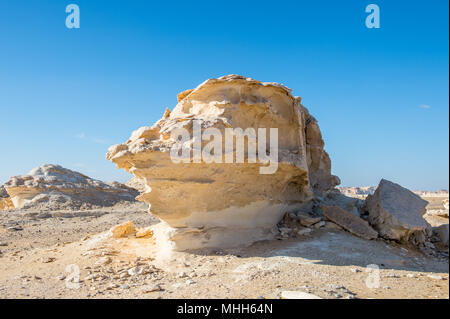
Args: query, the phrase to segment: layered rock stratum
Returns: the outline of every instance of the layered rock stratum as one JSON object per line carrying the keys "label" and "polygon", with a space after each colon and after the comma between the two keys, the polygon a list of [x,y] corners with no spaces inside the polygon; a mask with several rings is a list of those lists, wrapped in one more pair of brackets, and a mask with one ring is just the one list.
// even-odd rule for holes
{"label": "layered rock stratum", "polygon": [[135,190],[117,182],[107,183],[94,179],[77,172],[62,167],[58,165],[45,164],[32,170],[27,175],[14,176],[4,185],[11,201],[16,209],[30,209],[49,210],[66,209],[70,210],[77,209],[88,209],[98,207],[105,207],[112,206],[122,201],[132,202],[139,193]]}
{"label": "layered rock stratum", "polygon": [[[249,244],[254,241],[274,237],[272,230],[286,212],[295,210],[339,184],[339,179],[331,174],[331,161],[324,149],[324,143],[317,121],[301,103],[301,98],[293,96],[290,89],[280,84],[263,82],[237,75],[230,75],[219,78],[207,80],[196,88],[178,94],[178,103],[172,112],[167,109],[162,119],[150,127],[143,127],[135,131],[126,143],[112,146],[107,153],[108,159],[145,182],[147,189],[137,198],[151,205],[150,212],[164,221],[159,233],[164,236],[178,249]],[[247,146],[244,163],[210,163],[195,156],[191,148],[200,142],[203,150],[210,140],[198,141],[193,137],[196,123],[200,123],[201,130],[212,129],[224,135],[225,128],[245,129],[278,128],[277,170],[272,174],[261,174],[260,168],[269,165],[250,161]],[[170,156],[171,147],[190,148],[187,160],[175,163]],[[181,144],[172,134],[181,128],[187,129],[191,137]],[[220,160],[232,155],[234,159],[238,150],[235,143],[231,149],[223,149],[222,158],[214,158]],[[263,152],[272,148],[268,137]]]}

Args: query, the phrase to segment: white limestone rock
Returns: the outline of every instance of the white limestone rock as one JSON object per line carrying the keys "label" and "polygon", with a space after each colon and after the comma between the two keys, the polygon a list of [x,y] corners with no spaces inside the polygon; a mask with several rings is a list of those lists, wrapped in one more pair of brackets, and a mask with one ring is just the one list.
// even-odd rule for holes
{"label": "white limestone rock", "polygon": [[[328,154],[323,149],[324,144],[317,122],[301,103],[301,98],[292,96],[291,90],[280,84],[262,82],[236,75],[230,75],[215,79],[207,80],[195,89],[182,92],[178,96],[178,103],[172,112],[167,109],[160,121],[150,127],[143,127],[135,131],[126,143],[112,146],[107,153],[107,159],[146,182],[147,190],[137,198],[151,205],[150,212],[165,222],[168,229],[155,229],[155,236],[165,234],[178,250],[205,247],[228,247],[251,243],[257,240],[274,238],[272,230],[286,212],[297,210],[307,202],[338,184],[340,179],[330,174],[331,164]],[[273,174],[260,174],[261,163],[248,163],[248,154],[245,152],[245,163],[207,163],[203,160],[198,163],[181,163],[173,163],[170,156],[170,148],[177,143],[170,135],[179,128],[187,128],[191,138],[182,145],[189,146],[197,142],[193,139],[194,121],[200,121],[202,130],[213,128],[224,134],[225,128],[241,129],[278,128],[278,170]],[[236,152],[236,143],[230,153],[234,156]],[[202,140],[202,148],[210,142]],[[269,137],[266,145],[269,150]]]}
{"label": "white limestone rock", "polygon": [[41,210],[74,209],[87,209],[97,207],[113,206],[115,204],[122,201],[135,201],[135,197],[139,194],[137,191],[122,184],[116,182],[106,183],[93,179],[82,174],[62,167],[58,165],[45,164],[32,170],[27,174],[13,177],[5,184],[5,188],[16,209],[37,209]]}

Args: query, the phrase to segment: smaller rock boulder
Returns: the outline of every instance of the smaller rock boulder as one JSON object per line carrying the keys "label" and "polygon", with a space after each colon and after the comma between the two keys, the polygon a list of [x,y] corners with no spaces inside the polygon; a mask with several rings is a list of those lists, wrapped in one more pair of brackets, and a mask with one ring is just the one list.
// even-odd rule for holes
{"label": "smaller rock boulder", "polygon": [[130,235],[134,235],[136,232],[136,230],[134,226],[133,221],[131,221],[115,226],[112,228],[110,230],[111,233],[113,238],[121,238],[126,237]]}
{"label": "smaller rock boulder", "polygon": [[410,241],[416,244],[424,243],[431,227],[422,216],[426,213],[427,202],[411,191],[397,184],[387,180],[382,179],[373,195],[369,195],[365,201],[365,208],[368,213],[368,218],[369,222],[379,233],[383,238],[402,242],[406,242]]}

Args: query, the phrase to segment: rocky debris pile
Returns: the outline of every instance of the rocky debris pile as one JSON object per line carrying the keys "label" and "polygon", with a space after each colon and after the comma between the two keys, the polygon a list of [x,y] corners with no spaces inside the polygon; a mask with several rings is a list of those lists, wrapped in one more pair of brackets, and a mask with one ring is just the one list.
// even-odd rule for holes
{"label": "rocky debris pile", "polygon": [[329,225],[324,221],[323,217],[310,212],[296,211],[298,212],[290,212],[285,214],[282,220],[278,223],[276,231],[276,239],[281,240],[292,238],[300,238],[304,236],[307,236],[312,234],[314,230],[322,228]]}
{"label": "rocky debris pile", "polygon": [[425,213],[428,202],[419,197],[419,196],[395,183],[382,179],[377,189],[373,195],[369,195],[365,202],[365,208],[368,214],[369,223],[379,232],[380,236],[386,239],[402,242],[411,242],[417,245],[425,243],[427,239],[431,234],[431,225],[422,217]]}
{"label": "rocky debris pile", "polygon": [[13,204],[16,209],[31,209],[48,211],[61,209],[68,210],[88,209],[112,206],[122,201],[135,202],[135,197],[139,194],[136,190],[116,182],[110,183],[106,183],[93,179],[82,174],[62,167],[58,165],[45,164],[30,171],[27,175],[15,176],[10,179],[4,186]]}
{"label": "rocky debris pile", "polygon": [[[87,286],[90,292],[89,296],[96,296],[103,295],[106,291],[115,290],[123,291],[133,288],[140,288],[142,294],[153,293],[163,290],[162,286],[156,283],[166,277],[164,271],[154,266],[151,258],[146,258],[136,257],[133,261],[115,260],[117,252],[109,247],[97,247],[87,251],[84,255],[92,257],[97,260],[90,266],[85,266],[81,272],[82,274],[81,280],[77,280],[77,283]],[[60,280],[72,280],[72,278],[67,278],[64,273],[56,278]]]}
{"label": "rocky debris pile", "polygon": [[321,197],[317,197],[311,201],[309,206],[305,206],[302,211],[292,212],[287,212],[282,220],[278,225],[278,239],[285,239],[307,235],[311,235],[315,230],[323,227],[328,230],[344,230],[364,239],[371,240],[380,238],[388,242],[414,245],[427,255],[443,258],[448,258],[448,247],[449,237],[448,224],[432,227],[423,217],[427,202],[414,193],[392,182],[382,179],[373,195],[369,195],[365,201],[342,194],[336,189],[330,190]]}
{"label": "rocky debris pile", "polygon": [[[172,112],[166,110],[164,117],[151,127],[143,127],[134,132],[126,143],[112,146],[107,153],[107,159],[146,182],[147,189],[137,198],[151,205],[151,212],[167,224],[166,230],[161,227],[159,236],[164,236],[179,250],[204,247],[232,247],[274,237],[273,229],[287,211],[296,211],[316,196],[320,196],[338,184],[339,179],[331,174],[331,161],[325,150],[320,130],[316,120],[301,103],[301,98],[293,96],[290,89],[278,83],[265,83],[237,75],[230,75],[215,79],[210,79],[194,89],[178,94],[178,103]],[[254,162],[249,156],[249,137],[263,128],[268,130],[272,128],[278,129],[278,148],[272,148],[272,137],[260,139],[262,147],[258,149],[258,158],[263,159],[268,153],[276,154],[275,163],[268,161]],[[232,146],[214,157],[212,162],[205,160],[205,152],[200,157],[196,150],[216,149],[210,145],[211,136],[200,138],[192,137],[199,131],[209,130],[215,137],[220,136],[219,149],[223,146],[221,136],[227,136],[226,128],[231,129]],[[243,155],[244,163],[237,163],[238,141],[248,145]],[[170,156],[172,147],[182,151],[182,158],[175,163]],[[184,128],[189,136],[181,142],[174,135]],[[267,174],[272,168],[272,164],[276,164],[276,169]],[[225,160],[232,158],[232,164]],[[245,137],[239,132],[248,133]]]}

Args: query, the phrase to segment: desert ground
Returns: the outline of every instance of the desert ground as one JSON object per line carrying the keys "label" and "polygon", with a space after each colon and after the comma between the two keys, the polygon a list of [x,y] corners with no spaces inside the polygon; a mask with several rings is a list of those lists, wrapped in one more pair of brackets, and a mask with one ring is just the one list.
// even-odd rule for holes
{"label": "desert ground", "polygon": [[[224,250],[204,249],[187,252],[174,252],[169,256],[159,257],[153,249],[152,238],[131,238],[111,239],[101,235],[113,226],[132,220],[136,227],[144,227],[160,222],[148,213],[147,205],[143,203],[127,203],[96,210],[43,212],[26,210],[0,213],[0,298],[280,298],[283,291],[296,291],[309,293],[321,298],[345,299],[364,298],[449,298],[448,249],[437,256],[429,256],[413,247],[400,245],[380,239],[368,241],[338,229],[315,229],[309,234],[285,239],[258,242],[248,247]],[[434,226],[449,222],[445,218],[431,217],[427,220]],[[429,206],[435,208],[442,202],[442,198],[433,198]],[[376,270],[366,267],[374,264],[379,266],[379,278]]]}

